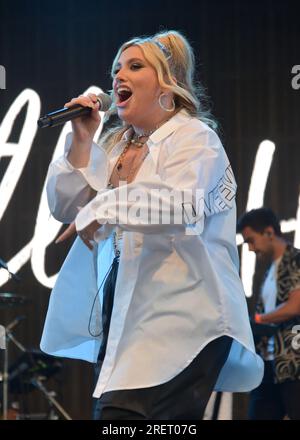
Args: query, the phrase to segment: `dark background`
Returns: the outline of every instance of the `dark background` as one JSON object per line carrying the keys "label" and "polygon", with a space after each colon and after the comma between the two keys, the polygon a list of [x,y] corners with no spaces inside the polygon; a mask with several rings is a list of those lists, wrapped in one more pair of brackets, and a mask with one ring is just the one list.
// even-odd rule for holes
{"label": "dark background", "polygon": [[[237,199],[238,215],[245,209],[254,160],[259,143],[266,138],[276,142],[276,150],[269,177],[264,203],[275,210],[281,219],[295,218],[299,193],[299,116],[300,90],[294,90],[291,85],[291,68],[300,63],[299,2],[266,0],[212,0],[186,1],[172,0],[144,2],[136,0],[89,0],[85,2],[68,0],[36,1],[0,0],[0,64],[6,68],[6,90],[0,90],[0,123],[14,100],[26,88],[31,88],[39,94],[42,104],[41,115],[62,106],[68,99],[79,94],[91,85],[98,85],[104,90],[111,89],[110,66],[119,45],[133,36],[151,34],[163,29],[175,29],[183,32],[193,45],[197,59],[197,77],[205,86],[211,99],[212,110],[220,126],[220,134],[234,170],[239,190]],[[62,128],[38,130],[29,156],[13,196],[1,221],[0,236],[0,257],[8,261],[32,239],[40,196],[48,166]],[[9,280],[0,290],[24,295],[30,302],[26,305],[0,309],[0,323],[6,325],[18,315],[25,314],[28,318],[19,324],[15,331],[16,337],[28,348],[38,348],[50,291],[36,281],[29,262],[20,270],[21,284]],[[90,417],[93,373],[90,365],[84,362],[66,360],[61,374],[55,376],[46,383],[48,389],[56,390],[58,400],[74,419],[86,419]],[[49,275],[58,272],[70,243],[62,245],[50,245],[47,250],[47,271]],[[46,411],[47,407],[42,393],[36,391],[25,394],[24,403],[29,413]],[[234,418],[246,418],[247,395],[238,395],[234,398]],[[10,138],[11,142],[17,142],[24,118],[24,112],[20,112]],[[10,343],[10,363],[16,361],[19,355],[18,349]],[[0,160],[0,180],[9,162],[6,157]]]}

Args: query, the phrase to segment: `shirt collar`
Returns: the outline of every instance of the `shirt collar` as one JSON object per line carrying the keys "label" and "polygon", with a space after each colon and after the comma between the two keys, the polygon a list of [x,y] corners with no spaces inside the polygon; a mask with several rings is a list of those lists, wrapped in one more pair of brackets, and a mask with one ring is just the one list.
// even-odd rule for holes
{"label": "shirt collar", "polygon": [[170,119],[164,124],[155,131],[149,138],[151,142],[155,144],[158,143],[164,139],[172,133],[180,126],[187,122],[191,117],[185,109],[183,109],[178,112]]}
{"label": "shirt collar", "polygon": [[[154,144],[158,143],[175,131],[180,125],[184,124],[187,120],[191,118],[191,117],[185,109],[183,109],[178,112],[171,118],[154,132],[149,138],[148,142],[149,144],[149,140]],[[129,141],[127,140],[131,139],[133,129],[131,127],[122,135],[122,140]]]}

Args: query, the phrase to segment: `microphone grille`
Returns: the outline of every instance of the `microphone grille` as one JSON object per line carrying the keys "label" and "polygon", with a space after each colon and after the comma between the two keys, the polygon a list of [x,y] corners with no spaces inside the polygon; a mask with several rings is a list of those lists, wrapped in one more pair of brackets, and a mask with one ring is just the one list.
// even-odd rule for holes
{"label": "microphone grille", "polygon": [[100,111],[106,112],[110,107],[112,103],[112,99],[111,98],[108,94],[102,93],[97,96],[100,106]]}

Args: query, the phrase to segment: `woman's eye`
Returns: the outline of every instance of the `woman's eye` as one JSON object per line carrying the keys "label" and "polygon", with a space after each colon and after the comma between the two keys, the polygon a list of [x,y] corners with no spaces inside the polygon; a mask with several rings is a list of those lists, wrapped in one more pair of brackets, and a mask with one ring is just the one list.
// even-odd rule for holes
{"label": "woman's eye", "polygon": [[[131,65],[130,68],[132,70],[138,70],[143,67],[141,64],[140,64],[135,63]],[[120,70],[120,68],[118,68],[114,70],[113,73],[114,76],[117,75]]]}
{"label": "woman's eye", "polygon": [[132,70],[137,70],[143,67],[142,65],[138,64],[132,64],[131,67]]}

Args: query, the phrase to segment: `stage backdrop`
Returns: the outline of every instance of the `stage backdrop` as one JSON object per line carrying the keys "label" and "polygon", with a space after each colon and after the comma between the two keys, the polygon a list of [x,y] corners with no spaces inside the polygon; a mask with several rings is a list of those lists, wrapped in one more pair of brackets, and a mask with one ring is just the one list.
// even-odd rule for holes
{"label": "stage backdrop", "polygon": [[[237,205],[239,215],[247,208],[265,205],[271,207],[278,213],[289,239],[299,244],[299,105],[300,101],[299,8],[294,1],[215,0],[183,1],[171,0],[144,2],[136,0],[90,0],[84,3],[70,0],[34,1],[0,0],[0,257],[7,262],[10,270],[18,274],[20,281],[8,280],[4,270],[0,270],[0,291],[22,295],[27,301],[24,305],[0,306],[0,324],[7,325],[15,318],[25,316],[14,328],[14,335],[28,349],[38,349],[51,287],[72,241],[55,246],[54,241],[60,226],[49,217],[44,190],[45,176],[52,157],[61,151],[65,127],[37,130],[36,121],[39,116],[61,107],[70,98],[82,93],[93,85],[106,91],[111,89],[110,66],[119,45],[133,36],[151,34],[163,29],[175,29],[183,32],[193,45],[197,59],[197,79],[205,85],[210,96],[213,113],[219,123],[219,132],[233,167],[238,185]],[[56,391],[58,400],[73,418],[90,418],[93,372],[91,366],[83,362],[66,360],[60,374],[53,375],[46,383],[47,389]],[[20,392],[16,386],[10,400],[18,401],[22,397],[27,413],[47,411],[47,398],[39,391]],[[254,262],[245,251],[243,257],[248,269],[243,271],[247,294],[251,295],[251,287]],[[246,397],[238,395],[234,401],[234,418],[245,418]],[[20,351],[13,342],[8,342],[9,366],[20,365]],[[263,140],[271,141],[260,145]]]}

